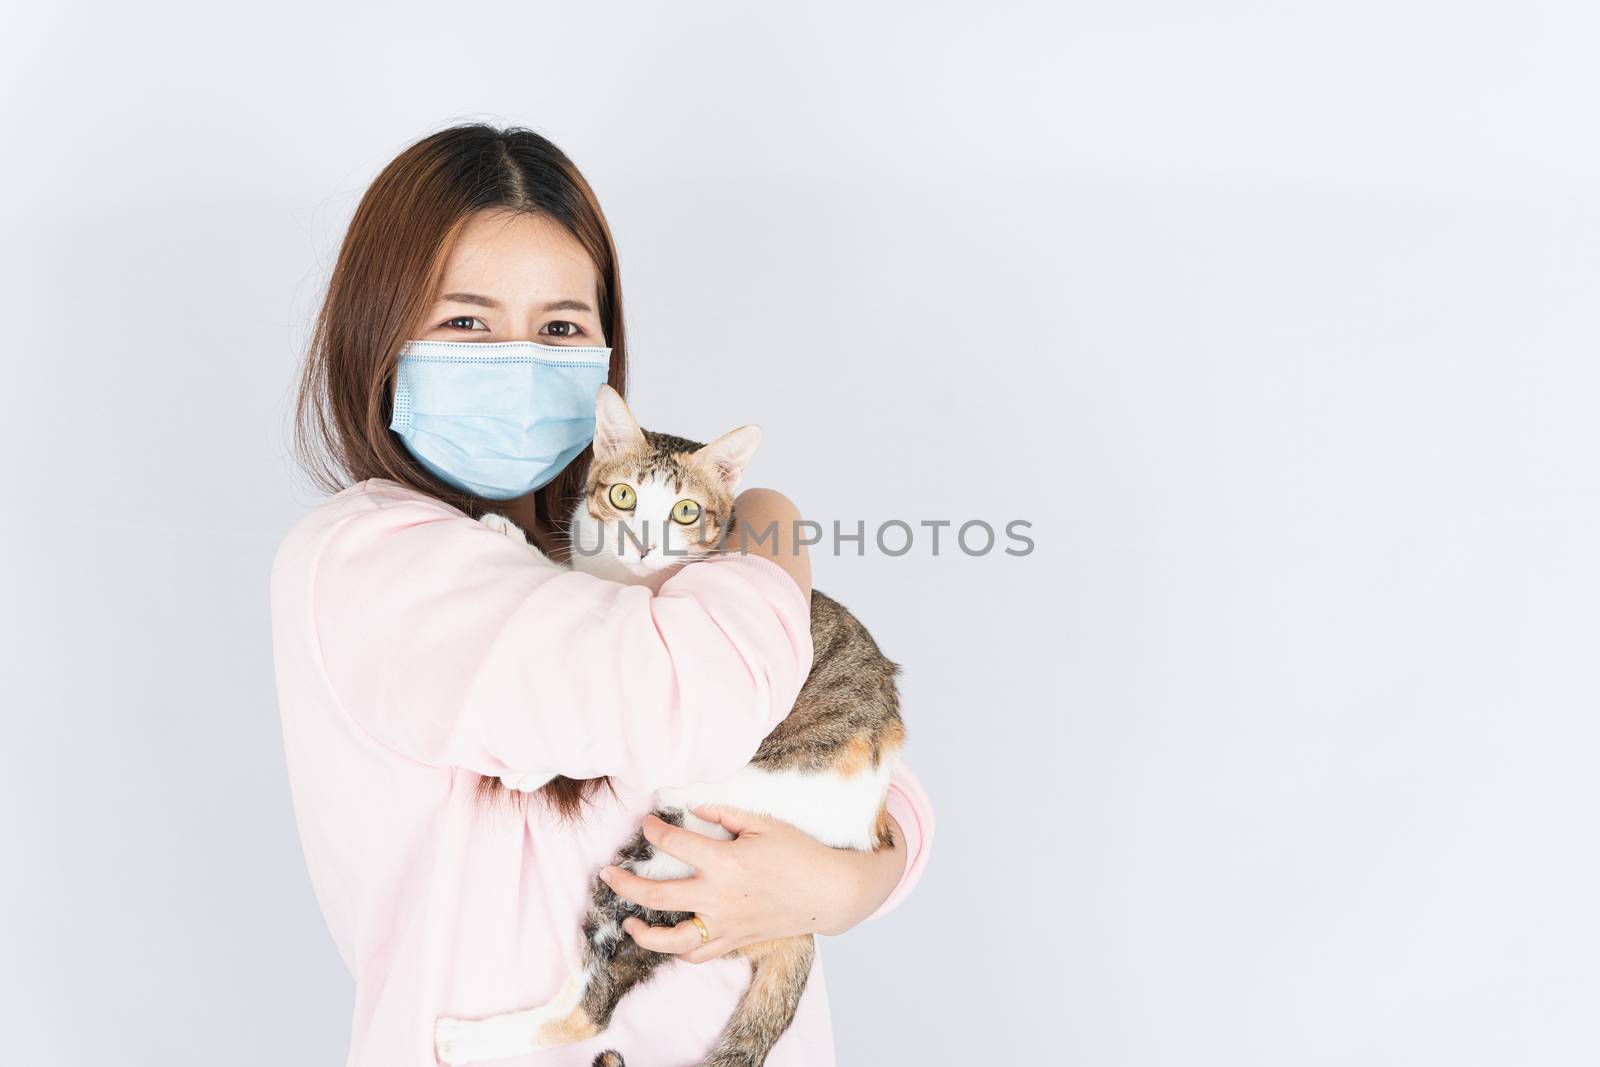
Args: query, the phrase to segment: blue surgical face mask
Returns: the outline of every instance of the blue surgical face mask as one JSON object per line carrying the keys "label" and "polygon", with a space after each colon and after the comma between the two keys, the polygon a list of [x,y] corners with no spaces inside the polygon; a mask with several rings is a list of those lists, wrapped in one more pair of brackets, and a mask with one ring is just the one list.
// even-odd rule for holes
{"label": "blue surgical face mask", "polygon": [[596,393],[607,380],[611,348],[551,346],[528,341],[470,342],[411,340],[400,349],[391,427],[411,454],[434,475],[457,488],[487,499],[508,501],[549,483],[593,439]]}

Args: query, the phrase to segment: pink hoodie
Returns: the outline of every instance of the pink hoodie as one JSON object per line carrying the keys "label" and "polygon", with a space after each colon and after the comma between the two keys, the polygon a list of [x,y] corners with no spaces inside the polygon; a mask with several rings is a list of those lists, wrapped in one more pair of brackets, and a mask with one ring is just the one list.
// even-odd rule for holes
{"label": "pink hoodie", "polygon": [[[357,985],[348,1065],[362,1067],[433,1065],[432,1023],[440,1014],[476,1018],[550,1000],[578,961],[580,926],[594,873],[637,828],[657,787],[726,777],[742,766],[789,709],[811,665],[808,605],[791,578],[768,559],[733,554],[685,566],[656,593],[557,568],[450,506],[388,480],[372,479],[330,497],[288,531],[273,563],[271,593],[276,677],[294,805],[311,879],[333,938]],[[633,1067],[688,1067],[708,1052],[748,978],[748,964],[726,958],[702,965],[674,964],[623,1000],[608,1031],[589,1042],[498,1063],[531,1067],[587,1067],[600,1049],[618,1047]],[[613,778],[617,796],[601,791],[578,822],[563,822],[535,800],[525,814],[483,807],[473,796],[480,775],[536,771]],[[767,1060],[772,1067],[834,1063],[824,977],[819,959],[793,1024]],[[878,916],[903,900],[925,867],[933,829],[931,806],[915,778],[902,767],[893,777],[888,806],[906,837],[907,869]]]}

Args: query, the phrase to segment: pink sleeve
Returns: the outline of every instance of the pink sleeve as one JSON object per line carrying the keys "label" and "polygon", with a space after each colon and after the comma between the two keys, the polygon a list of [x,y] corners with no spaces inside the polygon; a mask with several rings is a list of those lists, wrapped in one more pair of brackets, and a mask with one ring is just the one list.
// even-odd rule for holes
{"label": "pink sleeve", "polygon": [[920,782],[903,763],[897,763],[891,777],[886,807],[903,832],[906,860],[902,876],[892,892],[868,919],[876,919],[897,907],[918,883],[926,866],[934,833],[934,818],[931,803]]}
{"label": "pink sleeve", "polygon": [[366,509],[342,520],[323,545],[312,578],[313,613],[326,679],[346,713],[378,741],[414,760],[430,765],[463,767],[481,774],[613,775],[644,788],[726,777],[747,762],[764,736],[787,714],[811,666],[809,606],[796,583],[769,559],[733,554],[687,565],[656,593],[560,568],[461,513],[417,500]]}

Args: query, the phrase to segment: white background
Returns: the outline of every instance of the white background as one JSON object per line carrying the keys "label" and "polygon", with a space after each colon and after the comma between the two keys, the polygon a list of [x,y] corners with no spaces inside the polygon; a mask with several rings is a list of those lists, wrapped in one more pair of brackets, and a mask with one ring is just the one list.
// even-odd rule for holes
{"label": "white background", "polygon": [[1596,861],[1600,499],[1597,13],[1593,4],[1424,2],[771,5],[347,5],[290,1],[270,5],[38,4],[8,9],[0,50],[6,491],[1,987],[8,1059],[33,1065],[342,1063],[352,990],[314,904],[293,825],[271,675],[266,573],[279,537],[316,499],[298,482],[285,445],[287,399],[325,275],[357,198],[385,161],[426,132],[466,118],[532,125],[568,150],[595,186],[620,241],[641,419],[693,437],[756,420],[767,434],[751,479],[784,489],[817,519],[1030,519],[1038,546],[1031,557],[818,558],[816,580],[864,618],[905,671],[911,762],[932,792],[940,827],[926,881],[898,912],[825,945],[842,1064],[1056,1063],[1094,1065],[1578,1064],[1600,1060],[1600,861]]}

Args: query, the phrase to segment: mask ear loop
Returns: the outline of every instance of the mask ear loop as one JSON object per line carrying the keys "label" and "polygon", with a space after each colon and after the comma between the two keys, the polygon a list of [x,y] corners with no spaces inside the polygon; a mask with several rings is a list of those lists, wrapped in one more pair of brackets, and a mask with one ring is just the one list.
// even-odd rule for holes
{"label": "mask ear loop", "polygon": [[403,434],[411,429],[413,414],[411,389],[404,356],[397,366],[393,413],[389,429]]}

